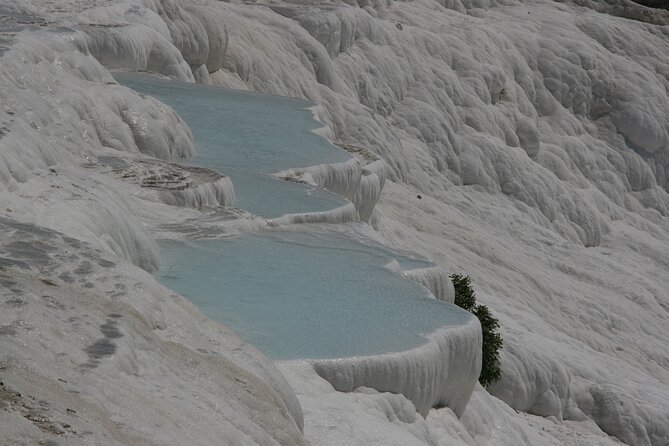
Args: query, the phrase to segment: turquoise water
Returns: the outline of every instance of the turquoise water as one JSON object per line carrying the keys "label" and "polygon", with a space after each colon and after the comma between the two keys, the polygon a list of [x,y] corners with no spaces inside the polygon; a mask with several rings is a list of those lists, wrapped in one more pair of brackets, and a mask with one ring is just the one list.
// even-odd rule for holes
{"label": "turquoise water", "polygon": [[[349,357],[407,350],[425,342],[423,335],[445,325],[460,324],[468,320],[469,314],[454,306],[435,300],[425,288],[384,267],[393,259],[404,269],[424,268],[432,264],[420,259],[397,254],[370,242],[361,243],[343,235],[314,231],[310,233],[281,233],[240,235],[226,240],[161,241],[161,268],[157,276],[163,284],[189,298],[204,314],[233,328],[242,338],[276,359]],[[228,90],[220,88],[171,82],[135,74],[117,74],[117,80],[135,90],[155,97],[174,108],[192,129],[197,146],[196,164],[216,169],[232,178],[239,207],[268,219],[291,213],[324,211],[343,205],[345,200],[334,194],[301,184],[277,180],[268,174],[286,169],[347,160],[349,155],[311,132],[317,125],[307,108],[310,104],[304,101]]]}
{"label": "turquoise water", "polygon": [[383,267],[394,258],[404,265],[422,267],[430,265],[420,260],[399,256],[381,247],[363,244],[342,236],[301,233],[273,233],[238,236],[227,240],[173,241],[161,242],[162,265],[157,277],[163,284],[189,298],[206,315],[231,327],[244,339],[275,359],[310,358],[333,358],[377,354],[413,348],[425,342],[424,334],[446,325],[463,324],[470,317],[468,313],[454,306],[436,300],[420,285]]}
{"label": "turquoise water", "polygon": [[330,210],[346,203],[345,199],[328,191],[302,184],[286,182],[273,178],[269,174],[295,167],[305,167],[317,164],[340,162],[351,158],[348,154],[311,131],[319,126],[306,108],[314,105],[307,101],[224,89],[219,87],[180,83],[154,78],[147,75],[127,73],[116,73],[117,81],[141,93],[153,96],[172,107],[190,127],[195,137],[197,148],[193,163],[218,170],[232,179],[237,197],[237,207],[266,218],[272,218],[287,214]]}

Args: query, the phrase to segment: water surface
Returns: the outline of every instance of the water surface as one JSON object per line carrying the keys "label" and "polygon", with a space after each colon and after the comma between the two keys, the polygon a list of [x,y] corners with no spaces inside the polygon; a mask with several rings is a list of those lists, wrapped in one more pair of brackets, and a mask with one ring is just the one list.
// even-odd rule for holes
{"label": "water surface", "polygon": [[158,277],[163,284],[189,298],[206,315],[231,327],[244,339],[275,359],[347,357],[408,350],[425,342],[423,335],[432,332],[439,327],[465,323],[470,315],[457,307],[435,300],[424,287],[383,267],[392,259],[414,267],[429,266],[427,262],[398,255],[379,246],[363,244],[343,236],[289,232],[281,233],[244,235],[225,240],[167,241],[160,242],[162,263]]}
{"label": "water surface", "polygon": [[305,167],[317,164],[341,162],[350,159],[350,155],[311,131],[319,126],[307,108],[314,104],[302,100],[231,90],[219,87],[173,82],[135,73],[115,73],[117,81],[141,93],[153,96],[172,107],[190,127],[196,140],[196,155],[192,163],[215,169],[232,179],[237,198],[237,206],[259,216],[272,218],[291,213],[317,212],[329,210],[346,204],[345,199],[328,191],[302,184],[287,182],[273,178],[270,174],[295,167]]}
{"label": "water surface", "polygon": [[[309,358],[335,358],[403,351],[424,344],[426,335],[443,326],[466,322],[470,315],[454,306],[435,300],[425,288],[385,267],[394,259],[404,270],[432,266],[428,262],[390,251],[373,243],[363,243],[342,235],[314,231],[310,233],[294,232],[240,235],[226,240],[161,241],[161,268],[157,276],[163,284],[189,298],[204,314],[233,328],[242,338],[276,359]],[[268,174],[290,168],[345,161],[350,156],[311,131],[318,126],[307,109],[309,102],[190,84],[182,84],[134,74],[117,75],[118,80],[137,91],[154,96],[174,108],[193,130],[198,150],[194,163],[218,170],[231,177],[236,190],[238,207],[267,218],[293,213],[323,211],[343,205],[346,201],[337,195],[301,184],[279,181]]]}

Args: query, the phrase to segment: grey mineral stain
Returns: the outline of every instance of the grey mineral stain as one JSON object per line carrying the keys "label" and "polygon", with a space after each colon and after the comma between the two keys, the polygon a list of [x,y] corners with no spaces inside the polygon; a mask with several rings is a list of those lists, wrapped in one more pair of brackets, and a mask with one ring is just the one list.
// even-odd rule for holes
{"label": "grey mineral stain", "polygon": [[43,295],[42,297],[45,302],[46,300],[46,306],[50,308],[54,308],[58,310],[63,311],[66,309],[65,305],[57,301],[55,297],[48,295]]}
{"label": "grey mineral stain", "polygon": [[27,263],[23,261],[4,257],[0,257],[0,267],[16,267],[22,269],[30,269],[30,265]]}
{"label": "grey mineral stain", "polygon": [[55,231],[48,229],[39,227],[31,224],[21,223],[5,217],[0,217],[0,227],[3,227],[20,231],[25,233],[34,235],[42,237],[47,239],[51,239],[55,238],[57,234]]}
{"label": "grey mineral stain", "polygon": [[57,277],[66,283],[72,283],[74,282],[74,278],[71,276],[69,272],[64,272]]}
{"label": "grey mineral stain", "polygon": [[117,322],[108,318],[107,322],[100,327],[103,334],[108,338],[112,339],[119,338],[123,336],[117,327]]}
{"label": "grey mineral stain", "polygon": [[98,156],[97,158],[100,163],[109,166],[113,168],[125,168],[129,166],[128,162],[121,158],[113,156]]}
{"label": "grey mineral stain", "polygon": [[70,237],[64,236],[62,238],[65,243],[70,246],[74,248],[81,248],[82,244],[83,243],[78,240]]}
{"label": "grey mineral stain", "polygon": [[16,330],[11,326],[0,326],[0,335],[11,335],[9,336],[15,335],[17,334]]}
{"label": "grey mineral stain", "polygon": [[90,361],[89,362],[109,356],[113,355],[116,351],[116,345],[107,338],[103,338],[96,341],[92,344],[86,347],[84,350],[89,356]]}
{"label": "grey mineral stain", "polygon": [[25,241],[22,240],[9,243],[2,247],[5,254],[16,262],[18,260],[26,261],[34,265],[41,267],[46,266],[49,262],[48,254],[56,250],[57,249],[45,243],[38,241]]}
{"label": "grey mineral stain", "polygon": [[0,286],[2,286],[7,288],[11,288],[18,284],[19,283],[5,275],[0,275]]}
{"label": "grey mineral stain", "polygon": [[104,259],[100,259],[96,262],[102,267],[107,268],[114,267],[116,264],[113,262]]}
{"label": "grey mineral stain", "polygon": [[64,252],[60,252],[54,255],[58,258],[58,259],[64,261],[61,263],[69,264],[73,264],[79,261],[80,257],[74,253]]}
{"label": "grey mineral stain", "polygon": [[105,337],[106,338],[99,339],[92,344],[84,348],[84,352],[88,354],[89,359],[87,363],[83,364],[82,367],[90,369],[97,367],[100,363],[100,359],[113,355],[116,351],[116,345],[110,340],[122,337],[123,335],[117,327],[117,321],[108,318],[105,324],[100,325],[100,329]]}
{"label": "grey mineral stain", "polygon": [[85,261],[80,262],[82,263],[72,272],[76,275],[85,275],[89,274],[93,272],[93,264],[89,261]]}

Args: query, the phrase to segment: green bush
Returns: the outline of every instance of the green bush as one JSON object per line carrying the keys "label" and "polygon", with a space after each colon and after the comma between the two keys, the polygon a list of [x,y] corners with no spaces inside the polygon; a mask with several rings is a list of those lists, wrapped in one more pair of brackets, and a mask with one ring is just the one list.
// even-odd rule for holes
{"label": "green bush", "polygon": [[499,322],[492,314],[487,306],[480,304],[476,305],[476,297],[469,277],[457,274],[454,274],[450,276],[455,289],[455,304],[473,314],[478,318],[482,328],[482,366],[479,378],[479,382],[485,387],[499,380],[501,376],[501,372],[499,358],[499,351],[502,347],[503,343],[501,336],[498,332],[499,326]]}
{"label": "green bush", "polygon": [[470,277],[454,274],[450,276],[455,289],[455,299],[454,304],[468,311],[472,312],[476,304],[476,299],[475,294],[471,286]]}

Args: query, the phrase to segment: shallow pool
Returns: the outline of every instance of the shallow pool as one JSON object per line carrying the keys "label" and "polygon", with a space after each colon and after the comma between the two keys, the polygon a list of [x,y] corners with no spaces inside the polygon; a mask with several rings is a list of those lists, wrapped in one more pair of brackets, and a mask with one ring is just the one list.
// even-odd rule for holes
{"label": "shallow pool", "polygon": [[190,127],[196,140],[196,155],[192,163],[218,170],[231,178],[235,188],[238,207],[265,218],[272,218],[291,213],[317,212],[333,209],[346,203],[345,199],[328,191],[302,184],[280,181],[269,174],[295,167],[303,167],[324,163],[334,163],[350,159],[350,155],[312,132],[318,125],[308,108],[314,104],[302,100],[237,91],[211,86],[173,82],[135,73],[115,73],[117,81],[141,93],[153,96],[174,108]]}
{"label": "shallow pool", "polygon": [[424,343],[425,338],[421,336],[443,326],[465,323],[470,316],[467,312],[432,298],[427,290],[416,283],[388,270],[384,265],[394,259],[405,267],[424,267],[430,264],[421,260],[398,255],[379,246],[364,244],[340,235],[297,233],[290,232],[238,236],[227,240],[161,241],[162,265],[157,277],[165,285],[189,298],[207,316],[231,326],[244,339],[275,359],[309,358],[314,359],[347,357],[407,350]]}
{"label": "shallow pool", "polygon": [[[313,359],[338,358],[402,351],[424,344],[424,335],[444,326],[462,324],[471,316],[457,307],[435,300],[425,288],[386,267],[394,259],[404,270],[433,266],[427,261],[393,252],[371,242],[363,243],[345,235],[312,228],[310,233],[289,232],[239,235],[225,240],[161,241],[161,267],[157,276],[163,284],[189,298],[204,314],[233,328],[242,338],[276,359],[308,358]],[[171,82],[135,74],[118,74],[116,79],[137,91],[154,96],[173,107],[190,126],[196,139],[197,153],[194,163],[216,169],[231,177],[236,191],[238,207],[267,218],[293,213],[325,211],[342,205],[347,202],[337,195],[301,184],[277,180],[268,174],[290,168],[345,161],[350,156],[311,131],[318,125],[306,108],[312,105],[305,101],[233,91],[220,88]]]}

